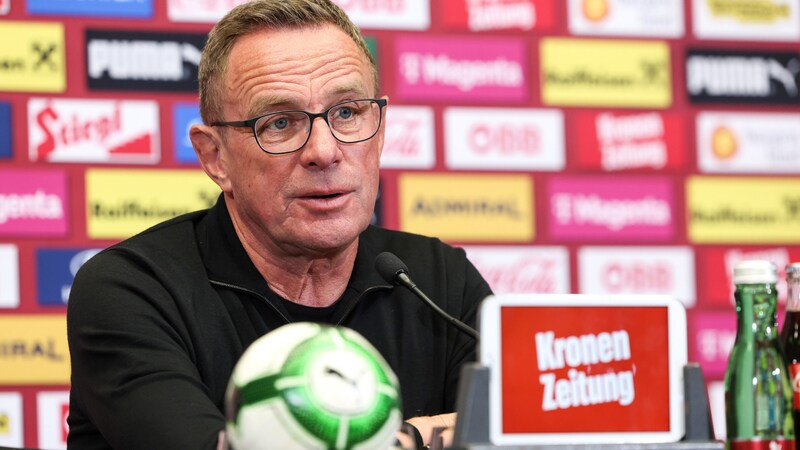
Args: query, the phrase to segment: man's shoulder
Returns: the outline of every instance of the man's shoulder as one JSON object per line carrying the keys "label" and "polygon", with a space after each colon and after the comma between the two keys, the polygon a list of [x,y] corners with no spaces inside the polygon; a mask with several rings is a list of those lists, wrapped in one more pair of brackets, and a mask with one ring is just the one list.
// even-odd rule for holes
{"label": "man's shoulder", "polygon": [[387,229],[375,226],[369,226],[361,236],[365,245],[369,246],[377,252],[388,251],[395,253],[402,259],[418,259],[422,258],[445,259],[465,259],[465,252],[460,248],[452,246],[435,237],[401,231]]}
{"label": "man's shoulder", "polygon": [[180,215],[168,220],[159,223],[141,232],[114,245],[110,248],[149,248],[165,250],[174,249],[179,249],[187,245],[196,245],[196,237],[195,228],[197,223],[207,214],[208,210],[201,210]]}

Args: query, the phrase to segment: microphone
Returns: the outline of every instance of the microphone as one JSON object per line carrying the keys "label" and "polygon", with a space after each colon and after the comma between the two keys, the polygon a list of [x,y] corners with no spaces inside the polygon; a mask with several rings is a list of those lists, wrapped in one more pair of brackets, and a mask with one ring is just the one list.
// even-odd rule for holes
{"label": "microphone", "polygon": [[442,309],[421,291],[408,275],[408,268],[402,260],[394,254],[390,252],[382,252],[376,257],[375,266],[378,272],[384,280],[392,284],[402,286],[408,289],[449,323],[474,339],[478,341],[479,336],[478,332]]}

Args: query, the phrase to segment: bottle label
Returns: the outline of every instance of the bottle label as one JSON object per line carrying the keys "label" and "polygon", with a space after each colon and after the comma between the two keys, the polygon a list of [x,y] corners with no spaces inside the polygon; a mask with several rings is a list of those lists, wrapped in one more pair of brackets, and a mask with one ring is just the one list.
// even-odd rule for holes
{"label": "bottle label", "polygon": [[788,365],[793,391],[793,409],[800,409],[800,363],[793,363]]}
{"label": "bottle label", "polygon": [[751,440],[745,439],[732,439],[728,441],[729,446],[728,447],[729,450],[795,450],[795,439],[774,438],[776,439],[755,439]]}

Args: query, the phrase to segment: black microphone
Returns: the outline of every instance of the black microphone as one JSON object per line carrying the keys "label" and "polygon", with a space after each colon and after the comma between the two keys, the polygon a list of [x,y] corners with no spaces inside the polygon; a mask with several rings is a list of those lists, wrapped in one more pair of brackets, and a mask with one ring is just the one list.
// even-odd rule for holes
{"label": "black microphone", "polygon": [[421,291],[408,275],[408,268],[403,261],[391,252],[382,252],[376,257],[375,266],[378,272],[387,282],[407,288],[445,320],[460,330],[474,339],[478,341],[479,335],[477,331],[449,314],[443,310]]}

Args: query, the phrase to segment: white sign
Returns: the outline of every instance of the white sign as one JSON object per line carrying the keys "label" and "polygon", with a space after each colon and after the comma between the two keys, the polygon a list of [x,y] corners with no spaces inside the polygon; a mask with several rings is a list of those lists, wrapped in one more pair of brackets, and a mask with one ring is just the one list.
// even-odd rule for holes
{"label": "white sign", "polygon": [[7,15],[10,9],[10,1],[12,0],[0,0],[0,15]]}
{"label": "white sign", "polygon": [[361,28],[375,29],[427,30],[430,26],[430,9],[429,0],[332,0],[343,9],[354,23]]}
{"label": "white sign", "polygon": [[739,1],[693,0],[693,24],[694,34],[700,39],[761,40],[770,41],[797,41],[800,37],[800,0],[743,0]]}
{"label": "white sign", "polygon": [[579,289],[581,293],[594,294],[660,294],[673,296],[687,307],[692,307],[696,302],[693,251],[688,247],[598,247],[581,247],[578,252]]}
{"label": "white sign", "polygon": [[0,395],[0,446],[15,448],[21,448],[23,445],[23,427],[22,398],[20,394],[15,392],[2,392]]}
{"label": "white sign", "polygon": [[422,106],[400,106],[390,105],[386,111],[386,131],[383,150],[381,157],[381,167],[393,169],[432,169],[436,162],[435,147],[434,114],[430,107]]}
{"label": "white sign", "polygon": [[215,23],[234,7],[240,4],[247,2],[249,0],[167,0],[167,10],[170,21],[181,22]]}
{"label": "white sign", "polygon": [[605,35],[677,38],[684,35],[684,26],[683,0],[607,0],[603,1],[569,0],[568,5],[568,12],[569,28],[572,34],[579,35]]}
{"label": "white sign", "polygon": [[61,449],[66,449],[66,441],[68,433],[68,426],[66,421],[69,410],[69,391],[46,391],[48,392],[38,392],[37,399],[38,443],[38,447],[50,450]]}
{"label": "white sign", "polygon": [[697,139],[698,165],[701,171],[712,173],[782,173],[797,174],[800,170],[800,114],[778,113],[736,113],[700,112],[697,117]]}
{"label": "white sign", "polygon": [[447,166],[452,169],[476,169],[552,171],[558,171],[564,168],[565,160],[564,131],[564,122],[563,111],[552,109],[493,108],[447,108],[444,112],[445,144],[446,160]]}
{"label": "white sign", "polygon": [[0,244],[0,308],[16,308],[20,305],[19,290],[19,274],[18,253],[17,246],[10,244]]}
{"label": "white sign", "polygon": [[570,292],[569,261],[569,253],[565,247],[519,246],[463,246],[469,259],[478,270],[496,294],[513,293],[533,293],[564,294]]}

